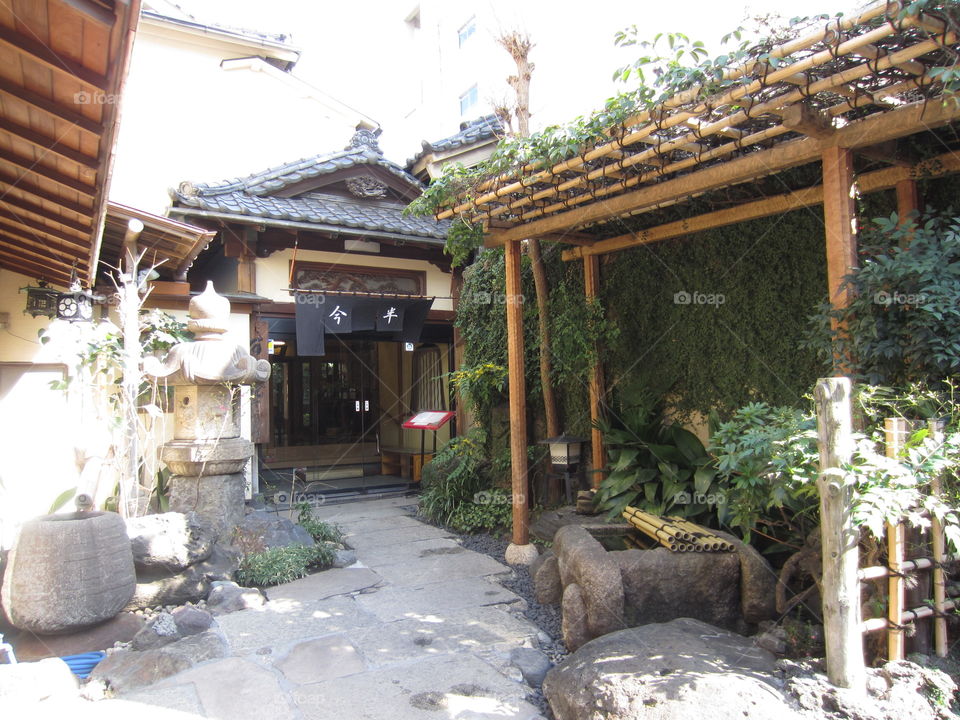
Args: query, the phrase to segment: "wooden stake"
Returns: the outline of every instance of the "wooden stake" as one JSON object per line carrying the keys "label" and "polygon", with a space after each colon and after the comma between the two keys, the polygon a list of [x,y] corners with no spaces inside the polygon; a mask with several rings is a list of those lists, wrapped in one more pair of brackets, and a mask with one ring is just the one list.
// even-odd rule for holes
{"label": "wooden stake", "polygon": [[814,393],[817,409],[820,474],[817,483],[820,496],[823,573],[823,605],[828,677],[831,683],[840,687],[862,689],[866,686],[860,623],[860,585],[858,577],[859,549],[859,533],[851,520],[852,489],[843,482],[839,468],[851,459],[854,445],[852,432],[851,381],[845,377],[818,379]]}
{"label": "wooden stake", "polygon": [[519,241],[511,241],[505,246],[506,305],[508,344],[508,362],[510,437],[512,475],[513,545],[523,546],[529,544],[529,520],[527,491],[527,431],[523,323],[523,310],[521,280],[521,250]]}
{"label": "wooden stake", "polygon": [[[945,574],[942,566],[945,560],[945,543],[942,525],[938,519],[934,517],[931,523],[933,560],[935,564],[932,574],[933,582],[934,607],[936,614],[934,621],[934,643],[937,656],[946,657],[948,651],[947,642],[947,623],[943,613],[947,610],[946,599]],[[944,422],[932,419],[929,423],[930,436],[937,442],[942,443],[944,438]],[[938,496],[941,492],[941,482],[939,477],[935,477],[931,482],[931,494]]]}
{"label": "wooden stake", "polygon": [[[589,399],[591,420],[592,424],[591,438],[592,465],[594,472],[592,478],[592,486],[597,489],[605,476],[604,469],[607,463],[607,456],[605,450],[603,435],[597,424],[603,417],[603,407],[604,387],[603,370],[599,348],[596,352],[597,361],[591,371],[589,379]],[[593,256],[584,258],[584,281],[585,295],[588,301],[597,299],[599,292],[599,257]]]}
{"label": "wooden stake", "polygon": [[[887,523],[888,565],[891,571],[888,580],[888,611],[887,616],[890,623],[888,630],[888,660],[902,660],[905,656],[904,648],[903,615],[905,604],[905,584],[903,576],[904,550],[905,540],[903,523]],[[886,456],[890,458],[897,458],[905,444],[908,429],[906,421],[902,418],[886,418],[884,423]]]}

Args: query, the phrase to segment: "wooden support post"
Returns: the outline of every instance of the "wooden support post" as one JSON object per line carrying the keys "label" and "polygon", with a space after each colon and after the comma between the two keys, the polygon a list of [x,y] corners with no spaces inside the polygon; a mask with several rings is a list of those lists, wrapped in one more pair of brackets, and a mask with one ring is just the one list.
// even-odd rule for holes
{"label": "wooden support post", "polygon": [[[603,403],[604,393],[603,368],[599,349],[597,349],[597,360],[591,371],[589,381],[589,398],[591,421],[593,425],[591,433],[592,463],[593,470],[592,483],[593,488],[598,488],[605,476],[602,471],[606,466],[607,460],[602,433],[596,425],[603,416]],[[599,294],[599,257],[594,255],[584,257],[584,281],[585,295],[588,301],[597,299]]]}
{"label": "wooden support post", "polygon": [[[854,200],[853,155],[849,149],[836,146],[828,146],[822,150],[822,164],[828,286],[829,299],[834,308],[848,307],[851,297],[852,288],[843,286],[844,279],[857,265],[856,217]],[[849,359],[838,357],[834,358],[838,376],[846,374]],[[832,328],[838,329],[835,320]]]}
{"label": "wooden support post", "polygon": [[866,686],[861,629],[858,532],[852,521],[852,490],[838,475],[840,466],[849,461],[853,452],[851,382],[849,378],[836,377],[818,380],[814,394],[817,408],[818,440],[821,473],[817,482],[820,498],[823,578],[823,609],[828,679],[836,686],[861,690]]}
{"label": "wooden support post", "polygon": [[[905,605],[905,582],[902,574],[903,570],[905,539],[903,523],[887,523],[888,565],[891,572],[888,578],[888,661],[903,660],[905,656],[904,648],[903,613]],[[908,431],[906,420],[899,418],[886,418],[884,422],[886,455],[890,458],[897,458],[905,444]]]}
{"label": "wooden support post", "polygon": [[527,456],[527,428],[523,325],[523,304],[521,282],[521,241],[513,240],[505,245],[506,306],[508,345],[508,376],[511,447],[513,529],[512,540],[514,545],[523,546],[529,544],[528,479]]}
{"label": "wooden support post", "polygon": [[[897,211],[900,223],[902,225],[912,218],[912,214],[919,212],[920,208],[919,194],[916,180],[912,178],[899,180],[895,186],[897,205]],[[901,247],[906,247],[912,239],[912,232],[901,240]]]}
{"label": "wooden support post", "polygon": [[[932,572],[933,584],[934,609],[936,613],[934,621],[934,646],[937,656],[946,657],[948,651],[947,640],[947,624],[943,612],[947,611],[946,597],[945,574],[942,567],[945,557],[945,541],[941,522],[934,517],[931,522],[933,560],[935,564]],[[930,420],[929,424],[930,436],[936,441],[942,443],[944,438],[944,422],[939,420]],[[931,481],[931,494],[938,496],[941,491],[941,482],[939,476]]]}

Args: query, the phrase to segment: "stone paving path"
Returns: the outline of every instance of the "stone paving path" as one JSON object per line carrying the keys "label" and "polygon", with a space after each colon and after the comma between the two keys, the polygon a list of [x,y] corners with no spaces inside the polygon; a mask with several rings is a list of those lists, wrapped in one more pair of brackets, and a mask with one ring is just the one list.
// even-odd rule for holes
{"label": "stone paving path", "polygon": [[448,533],[416,520],[414,498],[397,498],[321,507],[314,514],[320,519],[340,524],[360,563],[349,568],[329,570],[270,590],[265,608],[222,615],[217,620],[230,645],[232,657],[209,661],[118,699],[86,704],[97,718],[130,717],[298,720],[406,719],[459,720],[540,718],[538,709],[523,698],[532,692],[508,658],[513,647],[537,647],[537,629],[516,612],[524,601],[495,581],[510,568],[486,556],[463,548]]}

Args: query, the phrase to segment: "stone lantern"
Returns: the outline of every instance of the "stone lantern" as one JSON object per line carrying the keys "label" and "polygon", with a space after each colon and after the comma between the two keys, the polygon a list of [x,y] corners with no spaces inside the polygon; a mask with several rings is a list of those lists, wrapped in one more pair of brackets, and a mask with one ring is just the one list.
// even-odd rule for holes
{"label": "stone lantern", "polygon": [[230,301],[215,292],[212,282],[208,282],[205,291],[190,300],[188,328],[195,336],[195,340],[174,345],[163,360],[147,357],[144,361],[144,371],[174,386],[174,439],[161,447],[161,457],[172,473],[170,481],[170,509],[179,512],[195,512],[214,526],[218,538],[224,536],[242,520],[244,512],[244,466],[253,454],[254,448],[251,442],[240,437],[239,414],[239,385],[263,383],[270,375],[269,362],[253,358],[243,346],[222,337],[227,331],[230,312]]}

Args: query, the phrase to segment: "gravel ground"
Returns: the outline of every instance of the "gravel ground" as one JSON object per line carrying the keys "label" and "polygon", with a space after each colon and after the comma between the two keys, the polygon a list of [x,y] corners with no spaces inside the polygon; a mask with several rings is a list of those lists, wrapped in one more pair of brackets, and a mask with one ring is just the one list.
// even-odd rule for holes
{"label": "gravel ground", "polygon": [[[521,597],[526,601],[527,607],[523,615],[541,630],[539,637],[541,651],[545,653],[555,665],[560,662],[569,655],[562,641],[560,608],[553,605],[542,605],[536,601],[531,575],[525,566],[512,566],[512,576],[499,578],[501,584]],[[460,543],[468,549],[485,554],[502,562],[508,541],[485,535],[459,535]],[[544,716],[550,720],[554,717],[543,695],[542,690],[537,688],[526,699],[539,708]]]}

